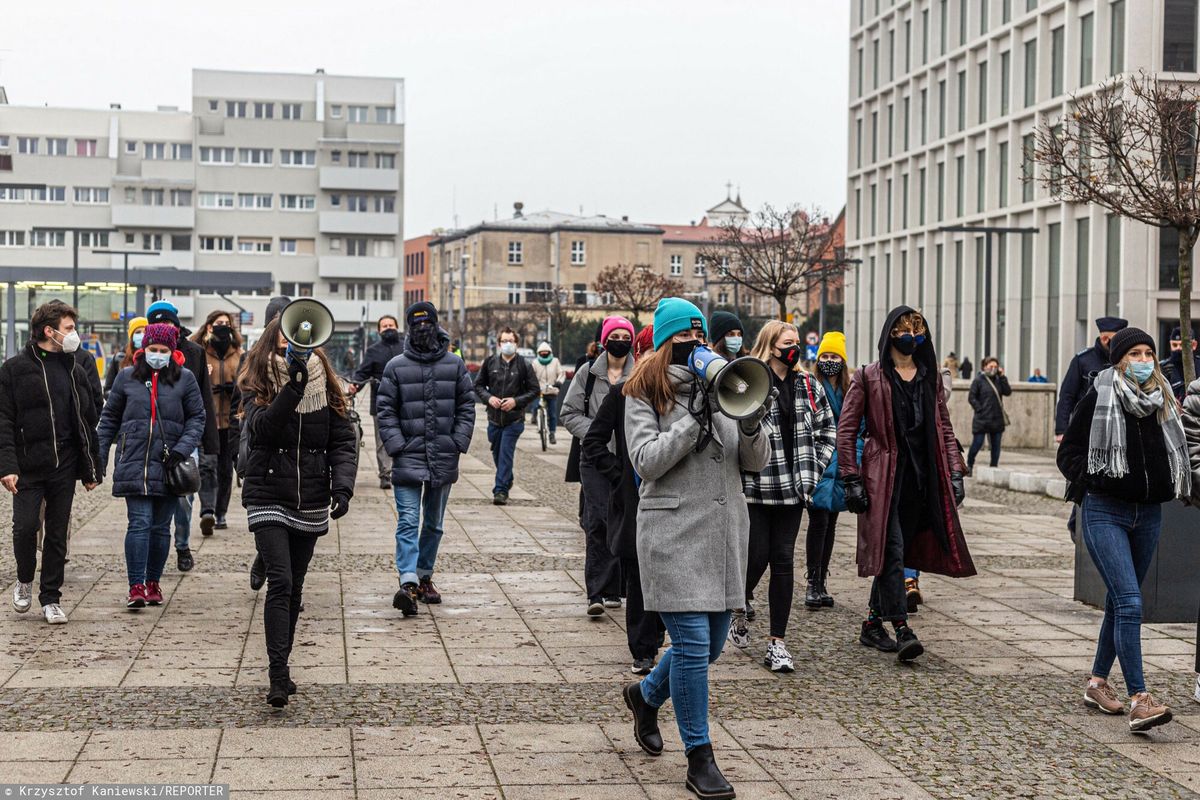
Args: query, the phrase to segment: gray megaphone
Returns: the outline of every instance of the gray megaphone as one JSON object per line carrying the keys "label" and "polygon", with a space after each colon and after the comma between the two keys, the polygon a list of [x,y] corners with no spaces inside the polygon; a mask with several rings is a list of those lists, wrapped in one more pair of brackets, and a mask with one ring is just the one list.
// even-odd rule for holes
{"label": "gray megaphone", "polygon": [[334,321],[332,313],[323,303],[311,298],[299,298],[288,304],[280,314],[280,329],[291,348],[300,351],[308,351],[323,346],[334,333]]}
{"label": "gray megaphone", "polygon": [[748,356],[729,361],[702,344],[693,350],[689,363],[693,372],[704,381],[716,395],[718,408],[725,415],[734,419],[742,419],[751,416],[762,406],[771,390],[770,370],[767,364],[759,359]]}

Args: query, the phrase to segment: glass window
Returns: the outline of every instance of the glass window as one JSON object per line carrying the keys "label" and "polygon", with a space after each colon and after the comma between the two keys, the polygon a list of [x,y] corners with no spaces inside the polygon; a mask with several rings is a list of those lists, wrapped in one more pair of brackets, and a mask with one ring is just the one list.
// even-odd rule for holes
{"label": "glass window", "polygon": [[1115,0],[1110,7],[1110,75],[1114,75],[1124,71],[1125,59],[1124,53],[1125,47],[1125,0]]}
{"label": "glass window", "polygon": [[1163,69],[1170,72],[1195,72],[1196,65],[1197,0],[1164,0]]}
{"label": "glass window", "polygon": [[1024,104],[1027,108],[1036,102],[1037,94],[1037,39],[1025,42],[1024,47]]}
{"label": "glass window", "polygon": [[508,258],[507,260],[509,264],[523,264],[523,244],[519,241],[510,241],[508,244]]}
{"label": "glass window", "polygon": [[286,120],[299,120],[302,118],[301,113],[301,104],[297,103],[283,103],[281,106],[282,118]]}
{"label": "glass window", "polygon": [[1061,224],[1053,223],[1048,226],[1048,311],[1047,315],[1048,333],[1047,339],[1048,349],[1046,369],[1043,374],[1057,377],[1059,368],[1060,306],[1061,260]]}
{"label": "glass window", "polygon": [[938,84],[939,105],[938,116],[938,138],[944,138],[946,134],[947,104],[947,97],[946,82],[943,78]]}
{"label": "glass window", "polygon": [[985,210],[986,204],[986,157],[987,155],[986,148],[980,148],[977,151],[976,179],[977,177],[976,196],[976,213],[981,213]]}
{"label": "glass window", "polygon": [[1009,114],[1010,104],[1011,88],[1010,84],[1011,70],[1011,53],[1007,51],[1001,54],[1000,97],[1000,112],[1002,116]]}
{"label": "glass window", "polygon": [[1094,43],[1094,15],[1090,13],[1080,17],[1080,31],[1081,39],[1079,72],[1080,76],[1080,87],[1089,86],[1093,81]]}
{"label": "glass window", "polygon": [[944,220],[945,202],[945,163],[940,161],[937,165],[937,212],[936,221],[940,222]]}
{"label": "glass window", "polygon": [[1062,94],[1064,90],[1064,47],[1065,29],[1061,26],[1051,31],[1051,96],[1056,97]]}
{"label": "glass window", "polygon": [[272,119],[274,116],[274,104],[269,102],[254,102],[254,117],[260,119]]}
{"label": "glass window", "polygon": [[396,154],[392,153],[375,153],[375,166],[379,169],[396,169]]}
{"label": "glass window", "polygon": [[1162,290],[1179,290],[1178,269],[1180,264],[1179,253],[1179,231],[1174,228],[1161,228],[1159,232],[1159,271],[1158,288]]}
{"label": "glass window", "polygon": [[997,177],[999,189],[998,190],[998,204],[1001,209],[1008,205],[1008,188],[1009,178],[1008,173],[1009,163],[1008,142],[1001,142],[998,147],[998,166]]}
{"label": "glass window", "polygon": [[571,242],[571,265],[581,265],[585,264],[585,241],[578,240]]}
{"label": "glass window", "polygon": [[967,74],[965,70],[957,72],[957,126],[956,130],[961,133],[966,127],[966,109],[967,105],[966,96],[966,90]]}
{"label": "glass window", "polygon": [[393,107],[376,107],[376,123],[385,124],[393,124],[395,121],[395,111]]}
{"label": "glass window", "polygon": [[352,105],[348,107],[348,121],[353,122],[359,122],[364,123],[368,121],[368,106]]}
{"label": "glass window", "polygon": [[988,107],[988,63],[985,61],[978,64],[977,124],[983,124],[987,121]]}
{"label": "glass window", "polygon": [[1090,234],[1090,220],[1086,217],[1076,221],[1076,326],[1077,332],[1083,334],[1076,337],[1076,346],[1081,346],[1088,341],[1088,329],[1090,317],[1088,305],[1089,274]]}
{"label": "glass window", "polygon": [[1021,281],[1020,322],[1019,377],[1031,375],[1031,356],[1033,333],[1033,273],[1034,237],[1029,235],[1021,235]]}
{"label": "glass window", "polygon": [[1035,168],[1034,163],[1035,135],[1031,133],[1025,135],[1022,139],[1022,199],[1024,203],[1034,200],[1035,188],[1034,184]]}
{"label": "glass window", "polygon": [[1120,314],[1121,241],[1121,219],[1115,215],[1107,215],[1106,220],[1106,291],[1105,314],[1116,316]]}
{"label": "glass window", "polygon": [[956,157],[956,215],[962,218],[965,214],[965,199],[966,195],[965,176],[965,157],[960,155]]}

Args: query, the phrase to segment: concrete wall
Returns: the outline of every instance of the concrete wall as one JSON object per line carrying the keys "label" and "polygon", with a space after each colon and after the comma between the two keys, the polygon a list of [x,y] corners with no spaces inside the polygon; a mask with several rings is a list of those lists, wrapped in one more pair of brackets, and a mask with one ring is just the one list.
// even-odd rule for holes
{"label": "concrete wall", "polygon": [[[1003,447],[1032,448],[1050,448],[1054,446],[1054,412],[1057,399],[1057,384],[1035,384],[1013,381],[1011,385],[1012,395],[1003,399],[1012,424],[1004,433]],[[973,413],[968,401],[970,381],[956,379],[950,404],[951,418],[956,435],[965,448],[970,446]]]}

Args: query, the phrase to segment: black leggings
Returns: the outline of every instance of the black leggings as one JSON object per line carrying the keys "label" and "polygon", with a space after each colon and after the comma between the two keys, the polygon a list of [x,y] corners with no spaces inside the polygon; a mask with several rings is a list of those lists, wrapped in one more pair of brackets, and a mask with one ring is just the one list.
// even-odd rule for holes
{"label": "black leggings", "polygon": [[768,595],[770,623],[770,636],[784,639],[790,614],[794,590],[794,550],[802,518],[803,507],[799,505],[773,506],[748,502],[750,529],[747,580],[747,593],[752,592],[770,565],[771,573]]}
{"label": "black leggings", "polygon": [[806,568],[809,575],[819,572],[822,576],[827,574],[834,544],[836,525],[839,513],[816,508],[809,508],[810,518],[806,536]]}
{"label": "black leggings", "polygon": [[269,677],[272,682],[285,681],[290,677],[288,663],[300,610],[304,580],[318,537],[282,526],[269,526],[254,531],[257,550],[264,563],[267,577],[267,593],[264,605],[264,621],[266,644],[269,663]]}

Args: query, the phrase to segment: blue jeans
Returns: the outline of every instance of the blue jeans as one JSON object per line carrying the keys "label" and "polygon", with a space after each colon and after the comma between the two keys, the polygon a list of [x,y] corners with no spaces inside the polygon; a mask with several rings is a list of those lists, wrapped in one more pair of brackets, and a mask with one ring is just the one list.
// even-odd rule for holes
{"label": "blue jeans", "polygon": [[536,414],[540,403],[544,400],[546,404],[547,422],[549,432],[556,433],[558,421],[559,407],[559,400],[562,394],[555,395],[544,396],[534,400],[529,409],[531,424],[536,425]]}
{"label": "blue jeans", "polygon": [[[443,519],[451,488],[450,484],[434,488],[427,482],[423,484],[407,485],[397,485],[393,487],[398,519],[395,535],[395,564],[401,583],[416,583],[420,579],[432,575],[443,531]],[[424,515],[423,524],[420,518],[422,510]]]}
{"label": "blue jeans", "polygon": [[972,468],[978,454],[981,450],[986,438],[990,448],[990,467],[998,467],[1001,450],[1001,442],[1003,431],[998,432],[982,433],[973,434],[972,444],[969,449],[967,463],[968,468]]}
{"label": "blue jeans", "polygon": [[193,494],[176,498],[177,504],[173,514],[174,526],[174,538],[175,550],[180,551],[190,549],[190,532],[194,498]]}
{"label": "blue jeans", "polygon": [[516,444],[524,429],[523,417],[517,421],[503,427],[489,421],[487,433],[495,465],[497,470],[493,493],[510,491],[513,483],[513,468]]}
{"label": "blue jeans", "polygon": [[651,707],[658,708],[671,698],[685,752],[710,742],[708,719],[708,665],[716,661],[721,654],[731,621],[731,612],[659,612],[671,638],[671,646],[663,655],[651,673],[641,681],[640,688],[644,699]]}
{"label": "blue jeans", "polygon": [[1157,546],[1161,525],[1161,504],[1128,503],[1105,495],[1087,494],[1082,505],[1083,540],[1106,586],[1105,610],[1092,671],[1094,676],[1107,679],[1115,658],[1119,660],[1127,691],[1131,696],[1145,690],[1140,635],[1142,616],[1141,583],[1149,569]]}
{"label": "blue jeans", "polygon": [[919,579],[920,575],[920,571],[915,569],[904,567],[904,575],[905,579]]}
{"label": "blue jeans", "polygon": [[126,496],[128,525],[125,541],[125,552],[129,585],[144,584],[148,581],[159,581],[171,547],[171,522],[179,505],[180,498],[173,496]]}

